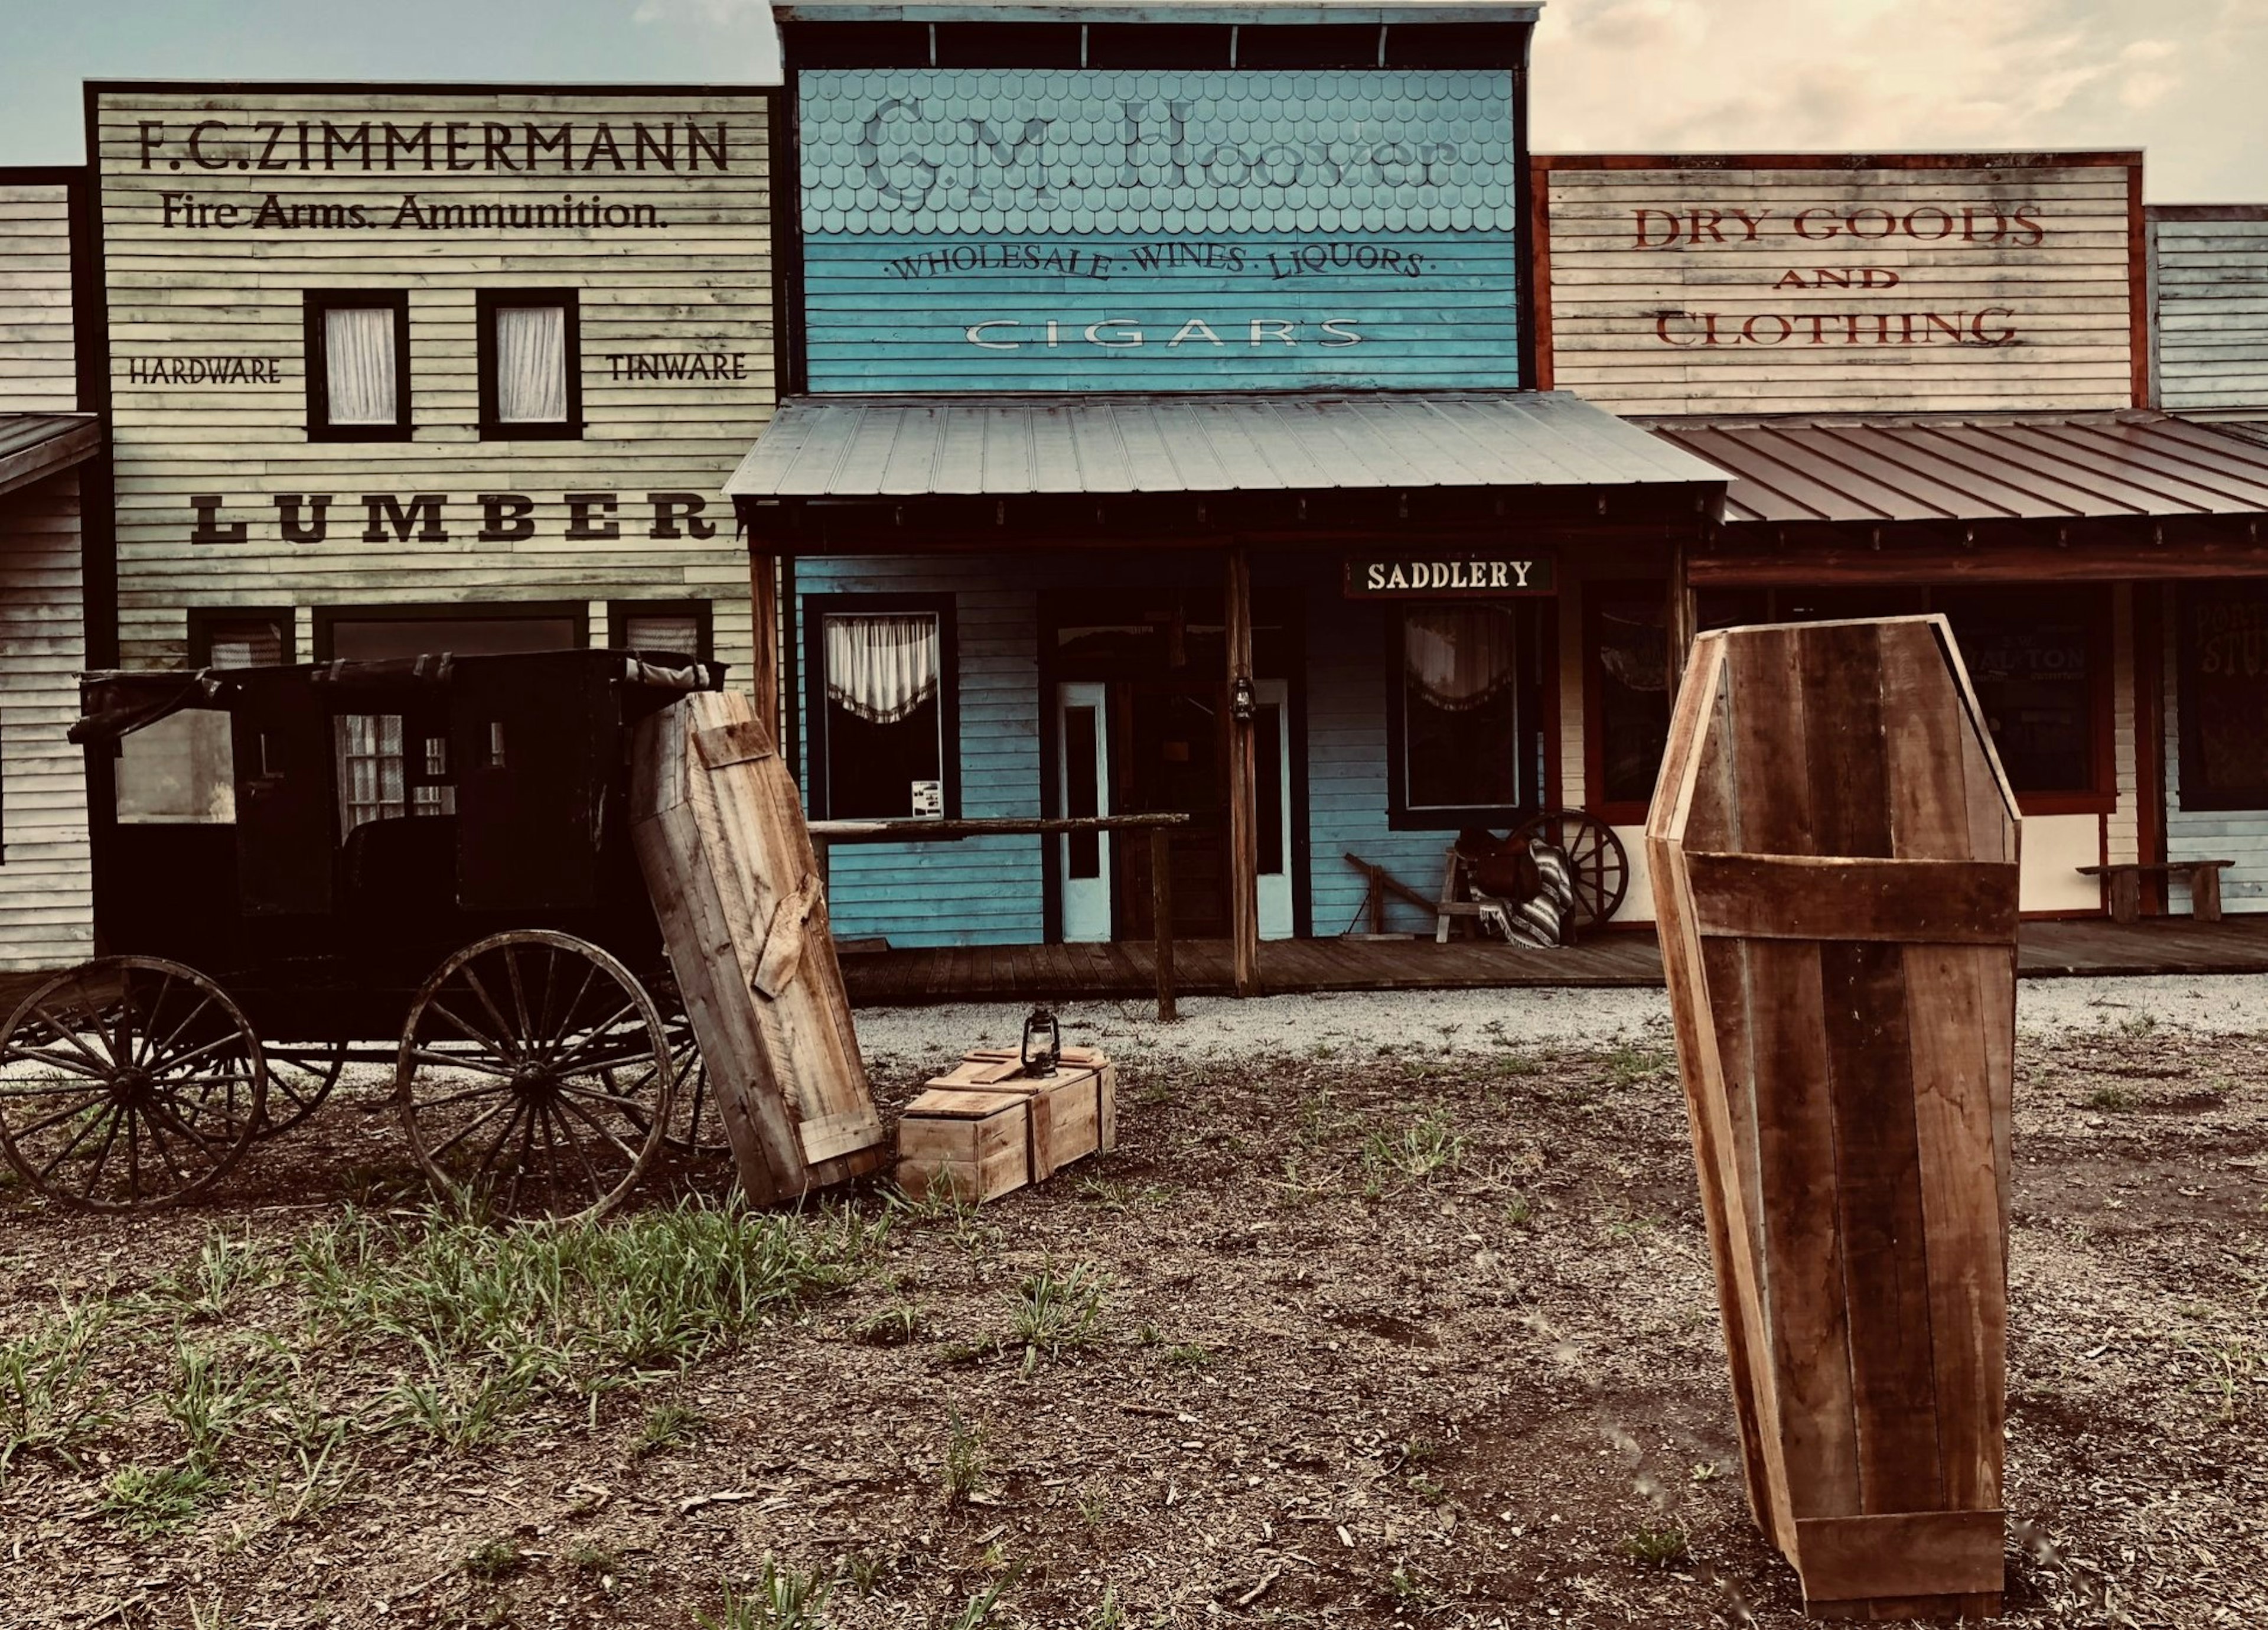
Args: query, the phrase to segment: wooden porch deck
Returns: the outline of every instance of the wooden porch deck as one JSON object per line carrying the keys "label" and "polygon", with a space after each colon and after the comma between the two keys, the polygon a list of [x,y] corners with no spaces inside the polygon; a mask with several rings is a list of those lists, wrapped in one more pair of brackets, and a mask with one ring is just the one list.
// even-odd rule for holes
{"label": "wooden porch deck", "polygon": [[[1650,931],[1605,933],[1569,950],[1546,951],[1481,941],[1310,940],[1263,942],[1258,967],[1269,992],[1541,986],[1596,987],[1660,986],[1663,979],[1658,946]],[[902,1006],[965,1000],[1062,1000],[1097,998],[1147,999],[1156,993],[1152,947],[1145,942],[886,950],[848,954],[842,959],[851,999],[858,1007]],[[2029,922],[2021,928],[2020,975],[2026,977],[2154,974],[2268,973],[2268,913],[2200,925],[2182,917],[2122,926],[2102,919]],[[1231,988],[1230,947],[1226,940],[1176,941],[1176,988],[1184,995],[1225,995]]]}

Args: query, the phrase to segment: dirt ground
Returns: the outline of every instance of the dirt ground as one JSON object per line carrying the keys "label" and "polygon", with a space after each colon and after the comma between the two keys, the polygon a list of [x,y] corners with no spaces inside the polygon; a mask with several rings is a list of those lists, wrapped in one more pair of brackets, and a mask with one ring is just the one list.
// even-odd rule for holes
{"label": "dirt ground", "polygon": [[[1323,1047],[1262,1063],[1134,1065],[1123,1085],[1118,1151],[976,1212],[891,1209],[879,1192],[858,1199],[855,1263],[682,1371],[626,1361],[608,1385],[531,1392],[468,1448],[379,1403],[414,1366],[415,1339],[350,1339],[313,1305],[307,1241],[357,1205],[415,1233],[398,1133],[377,1084],[350,1081],[312,1125],[254,1152],[211,1205],[144,1221],[59,1214],[11,1187],[0,1206],[0,1427],[25,1438],[0,1488],[0,1626],[807,1626],[798,1589],[832,1581],[815,1616],[836,1626],[1441,1626],[1794,1624],[1798,1591],[1747,1516],[1681,1101],[1667,1055],[1653,1048],[1424,1055],[1418,1037],[1381,1057]],[[2268,1038],[2171,1035],[2142,1023],[2022,1044],[2016,1155],[2008,1462],[2013,1623],[2249,1626],[2268,1622]],[[289,1375],[292,1389],[218,1406],[184,1353]],[[82,1376],[58,1371],[63,1321],[107,1309]],[[149,1494],[186,1464],[200,1477],[173,1507]],[[58,1387],[87,1405],[71,1432],[56,1427]],[[918,1080],[896,1067],[879,1086],[902,1103]],[[332,1424],[294,1435],[295,1409]]]}

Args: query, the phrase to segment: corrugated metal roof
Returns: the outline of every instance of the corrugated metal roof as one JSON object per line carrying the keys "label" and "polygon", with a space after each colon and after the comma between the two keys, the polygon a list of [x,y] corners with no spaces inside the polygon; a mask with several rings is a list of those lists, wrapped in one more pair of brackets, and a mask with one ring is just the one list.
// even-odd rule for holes
{"label": "corrugated metal roof", "polygon": [[724,488],[727,495],[777,498],[1186,492],[1372,489],[1624,486],[1643,483],[1718,484],[1720,471],[1570,394],[1470,392],[1406,394],[820,397],[789,398]]}
{"label": "corrugated metal roof", "polygon": [[2268,512],[2268,446],[2158,412],[2113,413],[1845,419],[1682,419],[1651,423],[1657,436],[1716,465],[1731,476],[1727,521],[1881,523],[2259,514]]}
{"label": "corrugated metal roof", "polygon": [[0,413],[0,493],[4,493],[92,456],[103,445],[99,422],[91,414],[19,414]]}

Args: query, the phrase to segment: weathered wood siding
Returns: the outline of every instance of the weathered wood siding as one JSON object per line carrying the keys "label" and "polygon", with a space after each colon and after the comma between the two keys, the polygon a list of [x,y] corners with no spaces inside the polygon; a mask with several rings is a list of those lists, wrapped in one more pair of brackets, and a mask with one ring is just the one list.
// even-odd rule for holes
{"label": "weathered wood siding", "polygon": [[[2167,857],[2169,860],[2224,859],[2235,863],[2221,874],[2222,904],[2227,913],[2268,911],[2268,810],[2185,810],[2180,806],[2182,787],[2179,647],[2182,633],[2179,593],[2163,595],[2163,741],[2165,764]],[[2187,886],[2175,879],[2169,889],[2169,909],[2178,914],[2191,910]]]}
{"label": "weathered wood siding", "polygon": [[1538,189],[1548,210],[1550,381],[1621,412],[1648,414],[1863,411],[1964,411],[2131,406],[2134,401],[2139,154],[2051,155],[1951,167],[1939,160],[1537,159]]}
{"label": "weathered wood siding", "polygon": [[53,182],[12,183],[0,172],[0,412],[74,411],[78,408],[74,345],[69,206],[65,187]]}
{"label": "weathered wood siding", "polygon": [[2268,414],[2268,205],[2154,208],[2149,210],[2155,305],[2155,363],[2158,405],[2170,411]]}
{"label": "weathered wood siding", "polygon": [[[765,96],[662,90],[462,92],[356,87],[291,92],[116,85],[97,90],[100,220],[115,414],[122,656],[133,667],[181,660],[188,608],[298,606],[304,641],[312,607],[696,599],[712,601],[716,652],[746,675],[751,651],[746,558],[718,486],[768,420],[774,398],[770,182]],[[302,297],[337,288],[408,291],[413,436],[404,442],[315,442],[308,437]],[[580,439],[480,439],[475,298],[481,291],[554,287],[578,291],[584,434]],[[438,522],[399,538],[367,495],[440,497]],[[332,496],[321,541],[285,542],[279,496]],[[483,494],[517,495],[532,502],[527,537],[484,539]],[[659,520],[650,493],[696,494],[702,537],[679,510]],[[262,382],[188,382],[242,358]],[[578,527],[569,495],[596,495]]]}
{"label": "weathered wood siding", "polygon": [[[77,673],[85,666],[78,473],[68,470],[0,497],[0,970],[25,970],[67,966],[92,954],[88,823],[82,755],[64,737],[77,712]],[[0,413],[77,410],[69,200],[65,186],[50,181],[11,181],[0,175]]]}
{"label": "weathered wood siding", "polygon": [[0,970],[65,967],[92,954],[92,935],[87,808],[82,754],[64,738],[77,712],[77,673],[85,666],[81,581],[78,476],[66,471],[0,498]]}

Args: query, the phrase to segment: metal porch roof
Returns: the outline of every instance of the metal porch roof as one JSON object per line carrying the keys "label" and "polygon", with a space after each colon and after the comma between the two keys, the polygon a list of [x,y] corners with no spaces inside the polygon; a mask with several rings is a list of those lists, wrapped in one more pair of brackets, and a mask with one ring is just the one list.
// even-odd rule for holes
{"label": "metal porch roof", "polygon": [[102,447],[102,432],[99,422],[92,415],[0,413],[0,494],[4,494],[91,457]]}
{"label": "metal porch roof", "polygon": [[886,498],[939,494],[989,496],[1684,484],[1718,486],[1721,470],[1565,392],[1406,394],[801,397],[787,399],[723,490],[733,498]]}
{"label": "metal porch roof", "polygon": [[1879,418],[1691,418],[1649,422],[1656,436],[1720,468],[1733,478],[1725,512],[1727,523],[1885,523],[2250,515],[2268,513],[2268,446],[2161,413],[2133,410],[2083,414]]}

